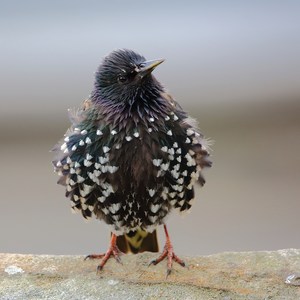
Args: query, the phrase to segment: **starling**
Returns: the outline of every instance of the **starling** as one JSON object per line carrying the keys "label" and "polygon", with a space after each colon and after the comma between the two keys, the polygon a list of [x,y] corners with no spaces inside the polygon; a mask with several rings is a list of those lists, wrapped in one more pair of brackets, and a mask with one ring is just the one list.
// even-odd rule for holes
{"label": "starling", "polygon": [[157,259],[152,261],[155,265],[167,257],[167,275],[171,272],[173,260],[183,266],[184,262],[175,255],[165,223],[165,218],[174,208],[182,212],[190,210],[194,194],[194,185],[197,181],[202,186],[205,182],[201,171],[210,164],[207,141],[197,127],[196,123],[166,91],[160,82],[152,75],[152,71],[165,60],[147,60],[142,56],[131,50],[123,49],[114,51],[104,58],[95,75],[94,89],[88,99],[84,101],[81,108],[70,113],[71,126],[66,133],[63,140],[54,148],[56,156],[53,162],[56,171],[60,177],[58,183],[66,186],[66,197],[70,198],[72,209],[81,213],[84,218],[96,217],[110,225],[112,233],[109,248],[105,254],[92,254],[86,258],[102,258],[98,270],[102,269],[108,259],[112,256],[120,262],[120,253],[130,251],[134,253],[145,251],[158,252],[156,233],[156,226],[163,224],[166,236],[166,243],[162,253]]}

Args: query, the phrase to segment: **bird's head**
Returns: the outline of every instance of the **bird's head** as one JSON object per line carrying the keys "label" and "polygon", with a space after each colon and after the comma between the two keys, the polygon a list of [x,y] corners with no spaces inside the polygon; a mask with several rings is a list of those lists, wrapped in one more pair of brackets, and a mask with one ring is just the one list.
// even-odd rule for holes
{"label": "bird's head", "polygon": [[115,102],[126,101],[132,101],[139,93],[151,89],[161,90],[162,88],[160,84],[154,78],[151,73],[156,67],[164,61],[163,59],[151,60],[147,60],[142,56],[131,50],[124,49],[111,52],[108,56],[105,57],[96,74],[95,85],[96,91],[100,98]]}

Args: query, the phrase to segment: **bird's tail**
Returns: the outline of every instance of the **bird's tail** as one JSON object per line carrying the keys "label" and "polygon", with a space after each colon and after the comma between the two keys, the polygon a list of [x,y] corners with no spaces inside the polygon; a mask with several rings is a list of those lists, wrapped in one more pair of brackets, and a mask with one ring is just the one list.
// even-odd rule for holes
{"label": "bird's tail", "polygon": [[141,229],[139,229],[135,231],[131,231],[128,233],[123,235],[117,236],[117,247],[124,253],[135,253],[133,254],[140,253],[145,251],[154,252],[158,252],[159,250],[156,230],[155,230],[151,233],[145,231]]}

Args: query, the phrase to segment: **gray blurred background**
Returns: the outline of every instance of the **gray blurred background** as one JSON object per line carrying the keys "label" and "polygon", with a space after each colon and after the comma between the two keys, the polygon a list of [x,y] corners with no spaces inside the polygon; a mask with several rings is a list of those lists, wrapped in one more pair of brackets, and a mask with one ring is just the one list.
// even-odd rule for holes
{"label": "gray blurred background", "polygon": [[[87,254],[106,250],[109,234],[107,226],[97,221],[85,222],[81,216],[71,214],[69,202],[64,196],[64,188],[55,184],[58,178],[53,172],[49,150],[62,136],[69,125],[66,109],[79,106],[93,88],[93,74],[104,55],[117,48],[132,48],[149,59],[166,58],[165,63],[155,70],[155,75],[191,115],[197,118],[204,133],[215,141],[212,154],[214,165],[206,174],[207,183],[203,189],[197,189],[197,200],[189,215],[182,217],[175,213],[168,220],[169,230],[177,253],[189,255],[214,253],[224,251],[269,250],[294,247],[300,248],[299,230],[300,184],[300,1],[151,1],[77,1],[0,1],[0,8],[0,160],[1,164],[0,183],[1,190],[0,231],[0,252],[63,254]],[[160,232],[161,243],[165,239]]]}

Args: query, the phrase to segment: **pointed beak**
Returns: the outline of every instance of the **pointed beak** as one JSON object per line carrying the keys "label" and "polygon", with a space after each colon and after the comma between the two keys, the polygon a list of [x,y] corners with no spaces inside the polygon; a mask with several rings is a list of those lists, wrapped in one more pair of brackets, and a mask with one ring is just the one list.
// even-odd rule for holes
{"label": "pointed beak", "polygon": [[157,60],[152,60],[146,61],[141,64],[140,63],[139,72],[140,76],[143,77],[146,75],[151,73],[157,66],[163,62],[164,62],[164,59],[155,59]]}

